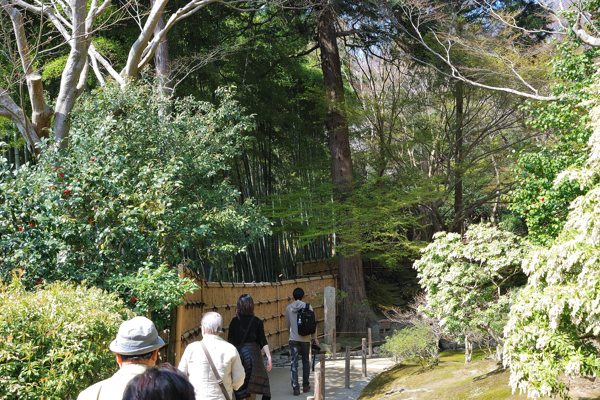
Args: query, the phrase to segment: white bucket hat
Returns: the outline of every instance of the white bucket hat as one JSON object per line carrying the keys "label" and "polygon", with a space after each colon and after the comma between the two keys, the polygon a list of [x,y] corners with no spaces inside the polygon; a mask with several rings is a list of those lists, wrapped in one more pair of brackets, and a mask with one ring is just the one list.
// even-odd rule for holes
{"label": "white bucket hat", "polygon": [[123,322],[119,329],[116,339],[111,342],[109,348],[112,352],[123,355],[138,355],[151,352],[165,345],[164,341],[160,338],[153,322],[146,317],[138,316],[130,320]]}

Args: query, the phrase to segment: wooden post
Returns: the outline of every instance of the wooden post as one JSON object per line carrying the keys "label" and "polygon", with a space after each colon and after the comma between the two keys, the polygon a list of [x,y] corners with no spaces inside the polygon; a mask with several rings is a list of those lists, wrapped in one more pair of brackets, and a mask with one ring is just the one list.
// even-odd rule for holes
{"label": "wooden post", "polygon": [[332,334],[332,359],[335,360],[336,358],[336,347],[337,343],[336,336],[336,330],[334,327]]}
{"label": "wooden post", "polygon": [[325,400],[325,355],[321,353],[320,358],[320,366],[321,392],[321,400]]}
{"label": "wooden post", "polygon": [[368,354],[369,358],[372,358],[373,356],[372,336],[372,329],[370,328],[368,328]]}
{"label": "wooden post", "polygon": [[350,388],[350,347],[346,345],[345,365],[345,388],[348,389]]}
{"label": "wooden post", "polygon": [[314,395],[314,399],[317,400],[322,400],[321,397],[321,372],[322,371],[319,370],[315,371],[315,373],[314,384],[315,382]]}
{"label": "wooden post", "polygon": [[367,354],[366,345],[366,338],[362,338],[362,377],[366,377],[367,375],[367,371],[366,358]]}

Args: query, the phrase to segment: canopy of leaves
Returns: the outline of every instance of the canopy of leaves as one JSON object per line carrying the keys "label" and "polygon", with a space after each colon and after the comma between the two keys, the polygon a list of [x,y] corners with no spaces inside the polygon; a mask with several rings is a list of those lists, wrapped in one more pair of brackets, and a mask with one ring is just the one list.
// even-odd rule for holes
{"label": "canopy of leaves", "polygon": [[420,285],[426,290],[427,304],[423,308],[424,312],[439,319],[441,325],[449,335],[455,335],[478,329],[492,334],[497,341],[501,336],[502,329],[508,317],[511,288],[522,282],[521,261],[530,248],[527,241],[516,235],[484,224],[472,226],[463,237],[454,233],[437,233],[434,242],[424,249],[422,258],[413,265],[419,272]]}
{"label": "canopy of leaves", "polygon": [[562,174],[557,179],[558,184],[567,177],[585,187],[590,187],[589,191],[574,200],[563,228],[550,248],[539,248],[524,261],[523,269],[529,276],[528,285],[520,291],[511,311],[510,318],[505,330],[507,338],[505,353],[505,365],[511,369],[511,386],[533,397],[547,395],[567,396],[568,387],[557,378],[564,373],[567,377],[594,376],[600,375],[600,353],[598,349],[598,339],[600,335],[600,270],[598,266],[600,210],[600,186],[597,179],[600,168],[600,113],[598,84],[590,87],[591,105],[590,119],[593,132],[590,138],[590,155],[585,166]]}
{"label": "canopy of leaves", "polygon": [[559,52],[553,63],[553,73],[557,82],[554,88],[555,94],[565,96],[562,100],[549,103],[525,105],[524,109],[530,112],[533,119],[528,123],[535,129],[544,133],[546,140],[534,148],[526,149],[520,153],[515,174],[517,178],[517,187],[510,195],[512,202],[509,208],[526,221],[529,239],[534,243],[550,245],[560,232],[566,220],[569,205],[576,197],[585,193],[589,188],[567,180],[555,183],[556,176],[566,169],[583,166],[588,158],[587,145],[591,132],[589,125],[589,103],[585,104],[581,101],[589,98],[588,88],[595,80],[595,62],[599,49],[580,49],[578,42],[568,41],[558,45]]}
{"label": "canopy of leaves", "polygon": [[127,89],[108,87],[86,97],[72,117],[71,147],[64,151],[43,151],[39,163],[12,170],[3,159],[0,174],[0,255],[3,278],[10,276],[10,270],[23,269],[23,280],[31,284],[37,279],[79,281],[87,280],[88,284],[113,290],[121,277],[136,274],[141,267],[155,268],[164,263],[172,268],[183,264],[201,273],[204,261],[217,260],[244,250],[246,245],[269,232],[266,221],[251,201],[240,202],[240,195],[228,182],[227,175],[232,158],[238,155],[245,141],[241,134],[253,125],[227,89],[219,92],[220,106],[188,99],[170,100],[154,92],[150,87],[133,85]]}

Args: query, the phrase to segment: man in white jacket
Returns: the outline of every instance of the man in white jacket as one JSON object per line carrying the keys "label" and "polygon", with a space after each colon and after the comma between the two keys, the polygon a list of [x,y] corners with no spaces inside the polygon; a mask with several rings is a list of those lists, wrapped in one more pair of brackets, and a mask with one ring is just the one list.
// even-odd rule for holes
{"label": "man in white jacket", "polygon": [[[223,319],[219,313],[209,312],[203,316],[201,323],[203,342],[221,378],[230,399],[235,400],[234,392],[244,383],[245,371],[237,350],[234,346],[217,335],[222,332]],[[196,400],[224,400],[225,396],[210,365],[200,342],[194,342],[187,346],[178,367],[184,373],[188,376],[195,390]]]}
{"label": "man in white jacket", "polygon": [[164,341],[160,338],[154,324],[147,318],[138,316],[121,324],[116,339],[110,344],[109,349],[116,354],[116,360],[120,368],[112,377],[97,383],[89,387],[78,395],[78,400],[121,400],[129,381],[136,376],[143,373],[149,368],[154,366],[156,362],[159,348],[165,345]]}

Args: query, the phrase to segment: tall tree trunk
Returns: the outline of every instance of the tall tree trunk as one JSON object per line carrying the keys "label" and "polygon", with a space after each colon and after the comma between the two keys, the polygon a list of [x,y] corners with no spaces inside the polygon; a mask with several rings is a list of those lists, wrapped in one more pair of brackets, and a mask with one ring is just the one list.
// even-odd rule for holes
{"label": "tall tree trunk", "polygon": [[70,131],[70,127],[69,116],[74,107],[77,100],[82,93],[85,86],[88,70],[87,56],[89,47],[91,42],[91,37],[88,32],[92,30],[91,26],[86,30],[86,9],[87,3],[84,1],[74,1],[71,9],[73,30],[69,42],[71,49],[61,77],[60,89],[57,97],[55,111],[53,127],[54,129],[56,142],[60,148],[66,148],[68,145],[68,138]]}
{"label": "tall tree trunk", "polygon": [[[339,52],[336,39],[335,16],[332,2],[327,2],[319,14],[318,33],[318,42],[321,54],[321,61],[327,105],[326,124],[329,137],[329,147],[332,159],[331,168],[335,199],[341,205],[349,201],[354,188],[353,167],[349,142],[349,134],[345,109],[345,100]],[[348,295],[342,300],[341,309],[341,331],[350,331],[363,330],[376,318],[367,300],[363,271],[362,256],[358,244],[359,237],[356,233],[356,223],[350,218],[341,219],[343,232],[338,237],[342,249],[339,253],[339,269],[340,289]]]}
{"label": "tall tree trunk", "polygon": [[[171,72],[170,68],[169,53],[169,49],[166,34],[159,43],[154,56],[155,65],[158,82],[160,86],[161,92],[164,95],[170,95],[173,88],[173,83],[170,76]],[[160,15],[158,22],[154,29],[154,34],[156,35],[165,28],[165,20],[164,9]],[[151,5],[153,8],[157,0],[151,0]]]}
{"label": "tall tree trunk", "polygon": [[463,130],[464,108],[464,82],[458,81],[454,89],[456,111],[455,120],[455,147],[454,186],[454,220],[450,230],[457,233],[463,233],[463,196]]}

